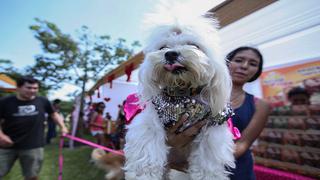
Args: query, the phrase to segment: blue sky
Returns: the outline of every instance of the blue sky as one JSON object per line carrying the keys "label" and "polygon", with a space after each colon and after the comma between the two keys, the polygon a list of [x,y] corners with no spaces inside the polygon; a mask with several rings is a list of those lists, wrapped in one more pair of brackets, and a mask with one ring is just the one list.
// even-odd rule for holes
{"label": "blue sky", "polygon": [[136,0],[132,1],[126,0],[65,0],[30,0],[26,1],[14,0],[0,0],[0,22],[1,26],[0,31],[0,58],[13,60],[15,66],[21,68],[34,63],[34,55],[42,52],[38,41],[33,37],[33,33],[29,30],[29,26],[35,23],[34,18],[37,17],[54,23],[65,33],[76,35],[76,30],[83,25],[87,26],[95,33],[100,35],[104,34],[111,35],[112,38],[124,38],[129,42],[136,40],[141,40],[140,28],[141,20],[143,16],[143,12],[149,11],[153,5],[151,0]]}
{"label": "blue sky", "polygon": [[[151,11],[159,0],[30,0],[26,1],[18,0],[0,0],[0,59],[8,59],[12,61],[15,67],[22,68],[34,64],[34,56],[42,52],[39,42],[34,37],[32,32],[28,27],[35,23],[34,17],[49,21],[56,24],[60,28],[62,32],[75,36],[77,31],[82,25],[86,25],[94,33],[100,35],[110,35],[113,39],[120,38],[126,39],[128,43],[138,40],[143,44],[143,37],[141,31],[141,24],[144,14]],[[208,7],[210,10],[216,2],[222,0],[195,0],[198,5]],[[69,86],[60,91],[73,91],[76,89]],[[177,0],[184,2],[187,0]],[[61,94],[56,96],[62,96]]]}

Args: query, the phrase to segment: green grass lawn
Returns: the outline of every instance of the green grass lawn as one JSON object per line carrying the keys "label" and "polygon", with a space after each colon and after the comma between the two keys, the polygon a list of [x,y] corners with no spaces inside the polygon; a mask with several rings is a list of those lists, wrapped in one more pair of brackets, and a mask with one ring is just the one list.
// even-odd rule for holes
{"label": "green grass lawn", "polygon": [[[96,168],[93,164],[89,162],[92,148],[88,146],[81,146],[73,149],[65,148],[63,150],[64,159],[63,174],[63,180],[104,180],[104,171]],[[50,145],[46,145],[45,150],[44,161],[40,175],[40,180],[58,180],[58,171],[59,169],[58,164],[58,160],[59,152],[58,143],[59,139],[55,138]],[[5,176],[3,180],[23,180],[23,175],[22,177],[20,166],[17,160],[15,164],[7,176]]]}

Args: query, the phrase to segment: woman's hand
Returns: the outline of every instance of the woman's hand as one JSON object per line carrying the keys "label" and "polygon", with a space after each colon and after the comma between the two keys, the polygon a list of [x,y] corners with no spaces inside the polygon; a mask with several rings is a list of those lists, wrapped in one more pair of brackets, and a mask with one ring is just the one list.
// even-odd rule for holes
{"label": "woman's hand", "polygon": [[168,158],[168,164],[169,168],[174,169],[181,171],[185,171],[188,167],[188,163],[187,160],[189,156],[191,148],[190,144],[194,139],[200,132],[201,128],[205,125],[206,121],[204,120],[197,123],[180,133],[177,132],[178,128],[189,118],[188,114],[184,114],[174,126],[170,127],[167,131],[167,144],[172,147],[170,150]]}
{"label": "woman's hand", "polygon": [[64,124],[61,128],[61,131],[62,135],[70,133],[69,132],[68,127],[67,129],[65,125]]}
{"label": "woman's hand", "polygon": [[178,122],[167,130],[167,144],[172,147],[175,148],[182,148],[186,146],[199,134],[201,129],[205,124],[207,122],[203,121],[205,120],[198,122],[182,132],[181,133],[177,132],[178,128],[188,119],[189,115],[187,113],[183,115],[182,115]]}

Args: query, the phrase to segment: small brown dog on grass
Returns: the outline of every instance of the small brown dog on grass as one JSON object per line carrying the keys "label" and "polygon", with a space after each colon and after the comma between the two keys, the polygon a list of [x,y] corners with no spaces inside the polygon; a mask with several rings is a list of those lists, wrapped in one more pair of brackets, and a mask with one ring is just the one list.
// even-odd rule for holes
{"label": "small brown dog on grass", "polygon": [[125,157],[120,155],[111,153],[107,153],[103,150],[97,148],[93,150],[91,154],[91,159],[97,167],[106,171],[105,179],[108,180],[120,180],[124,179],[124,174],[122,168],[125,161]]}

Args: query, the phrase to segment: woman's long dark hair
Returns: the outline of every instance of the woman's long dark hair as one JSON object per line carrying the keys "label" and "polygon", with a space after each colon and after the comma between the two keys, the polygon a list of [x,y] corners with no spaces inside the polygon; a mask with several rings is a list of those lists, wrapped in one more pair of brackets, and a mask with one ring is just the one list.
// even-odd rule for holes
{"label": "woman's long dark hair", "polygon": [[254,81],[261,75],[263,67],[263,57],[261,53],[258,49],[252,47],[246,46],[242,46],[240,47],[239,47],[235,49],[226,55],[226,59],[227,63],[230,63],[236,54],[242,51],[249,50],[253,51],[258,57],[259,57],[260,61],[258,68],[258,71],[256,73],[248,82],[250,82]]}

